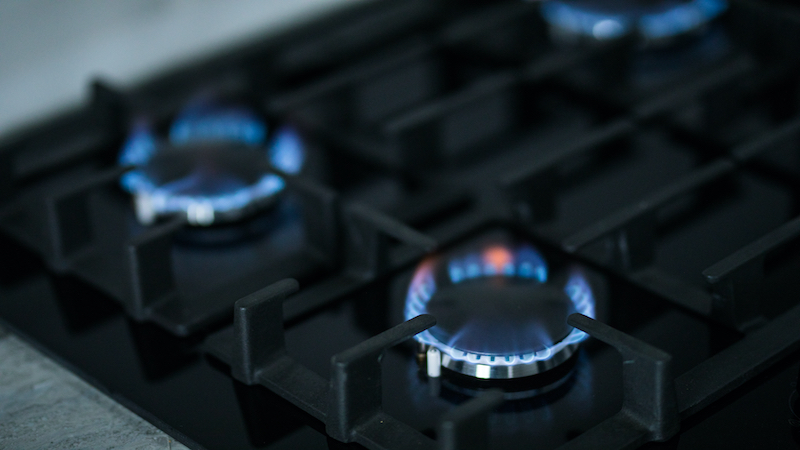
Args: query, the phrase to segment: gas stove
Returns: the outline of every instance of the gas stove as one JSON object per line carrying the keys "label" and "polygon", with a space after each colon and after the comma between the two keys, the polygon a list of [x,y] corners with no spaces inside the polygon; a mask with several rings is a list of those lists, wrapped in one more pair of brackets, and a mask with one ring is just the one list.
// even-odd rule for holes
{"label": "gas stove", "polygon": [[734,0],[397,1],[362,3],[275,37],[243,46],[124,91],[96,80],[88,105],[4,138],[0,145],[0,322],[192,449],[430,449],[603,449],[800,448],[800,310],[796,272],[800,267],[800,54],[800,10],[790,2]]}

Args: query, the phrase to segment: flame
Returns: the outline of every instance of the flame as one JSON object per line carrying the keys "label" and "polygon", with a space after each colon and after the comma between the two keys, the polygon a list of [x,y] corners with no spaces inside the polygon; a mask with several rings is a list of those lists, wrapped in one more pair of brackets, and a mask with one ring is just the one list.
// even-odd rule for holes
{"label": "flame", "polygon": [[544,19],[551,24],[573,33],[593,36],[597,40],[616,39],[636,29],[647,39],[656,39],[674,36],[696,29],[716,18],[728,9],[728,0],[692,0],[684,2],[666,3],[650,7],[639,5],[632,5],[629,9],[593,7],[572,1],[556,0],[542,3],[541,11]]}
{"label": "flame", "polygon": [[448,273],[452,283],[457,284],[465,280],[494,276],[515,277],[534,279],[544,283],[547,279],[548,268],[543,258],[533,247],[524,245],[514,250],[502,245],[493,245],[480,252],[471,253],[461,258],[452,258],[448,264]]}
{"label": "flame", "polygon": [[493,246],[486,249],[483,254],[485,272],[504,273],[508,272],[509,267],[513,268],[514,257],[508,249],[502,246]]}
{"label": "flame", "polygon": [[[466,280],[485,277],[521,278],[541,283],[548,282],[548,267],[542,255],[532,246],[526,245],[511,248],[503,245],[491,245],[478,252],[472,252],[460,257],[448,259],[445,274],[438,273],[439,278],[443,275],[454,285]],[[551,337],[541,335],[541,341],[550,343],[543,349],[532,353],[501,355],[488,355],[466,352],[457,348],[460,332],[450,337],[449,342],[442,342],[426,330],[414,336],[417,341],[437,347],[440,351],[454,359],[490,365],[504,365],[527,364],[542,360],[546,360],[566,346],[586,339],[588,335],[577,329],[573,329],[571,333],[561,341],[553,343]],[[427,312],[427,305],[437,290],[437,272],[441,272],[440,260],[431,256],[421,263],[414,274],[408,290],[405,307],[405,319],[409,320]],[[590,285],[584,274],[577,268],[573,268],[563,289],[574,304],[576,311],[594,318],[595,301]]]}
{"label": "flame", "polygon": [[405,313],[406,321],[427,312],[426,304],[436,291],[436,283],[434,277],[434,271],[437,261],[436,257],[429,257],[422,262],[416,271],[410,284],[406,300]]}
{"label": "flame", "polygon": [[184,144],[199,141],[229,141],[240,142],[250,145],[259,145],[264,142],[267,132],[267,128],[263,121],[248,109],[239,107],[217,107],[204,104],[202,105],[189,105],[173,122],[169,132],[169,141],[174,144]]}
{"label": "flame", "polygon": [[146,163],[156,153],[156,139],[152,132],[148,123],[140,119],[133,125],[119,156],[118,163],[123,166],[132,165],[141,165]]}
{"label": "flame", "polygon": [[305,160],[305,151],[302,139],[298,132],[293,128],[289,126],[283,126],[278,130],[269,150],[269,159],[272,165],[278,169],[288,174],[298,174],[302,170]]}
{"label": "flame", "polygon": [[417,269],[412,280],[410,290],[417,290],[426,284],[431,282],[433,278],[434,268],[437,259],[433,257],[429,257],[424,260]]}

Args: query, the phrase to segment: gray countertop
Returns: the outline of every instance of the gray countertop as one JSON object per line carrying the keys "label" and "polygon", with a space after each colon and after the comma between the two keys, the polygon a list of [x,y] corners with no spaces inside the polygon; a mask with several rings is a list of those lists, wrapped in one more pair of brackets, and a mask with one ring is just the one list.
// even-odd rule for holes
{"label": "gray countertop", "polygon": [[0,329],[0,448],[20,450],[45,449],[98,449],[139,450],[162,449],[182,450],[187,448],[160,430],[136,415],[39,352],[15,335]]}

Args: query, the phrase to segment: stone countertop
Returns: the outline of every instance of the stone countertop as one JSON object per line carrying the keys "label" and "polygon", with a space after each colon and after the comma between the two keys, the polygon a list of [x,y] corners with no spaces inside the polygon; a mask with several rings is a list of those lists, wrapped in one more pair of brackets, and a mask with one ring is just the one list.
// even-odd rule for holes
{"label": "stone countertop", "polygon": [[162,449],[183,450],[188,448],[133,413],[39,352],[15,335],[0,329],[0,448],[20,450],[45,449],[92,449],[141,450]]}

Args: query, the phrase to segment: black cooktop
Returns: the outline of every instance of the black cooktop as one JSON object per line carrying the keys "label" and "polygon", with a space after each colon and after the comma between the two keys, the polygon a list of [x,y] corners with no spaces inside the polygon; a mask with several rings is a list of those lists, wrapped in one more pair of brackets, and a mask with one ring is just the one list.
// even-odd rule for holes
{"label": "black cooktop", "polygon": [[548,449],[603,449],[800,448],[800,396],[796,390],[800,360],[800,152],[800,10],[790,2],[698,0],[649,2],[389,0],[352,7],[271,39],[237,48],[126,90],[95,80],[91,101],[81,108],[0,140],[0,320],[76,373],[191,448]]}

